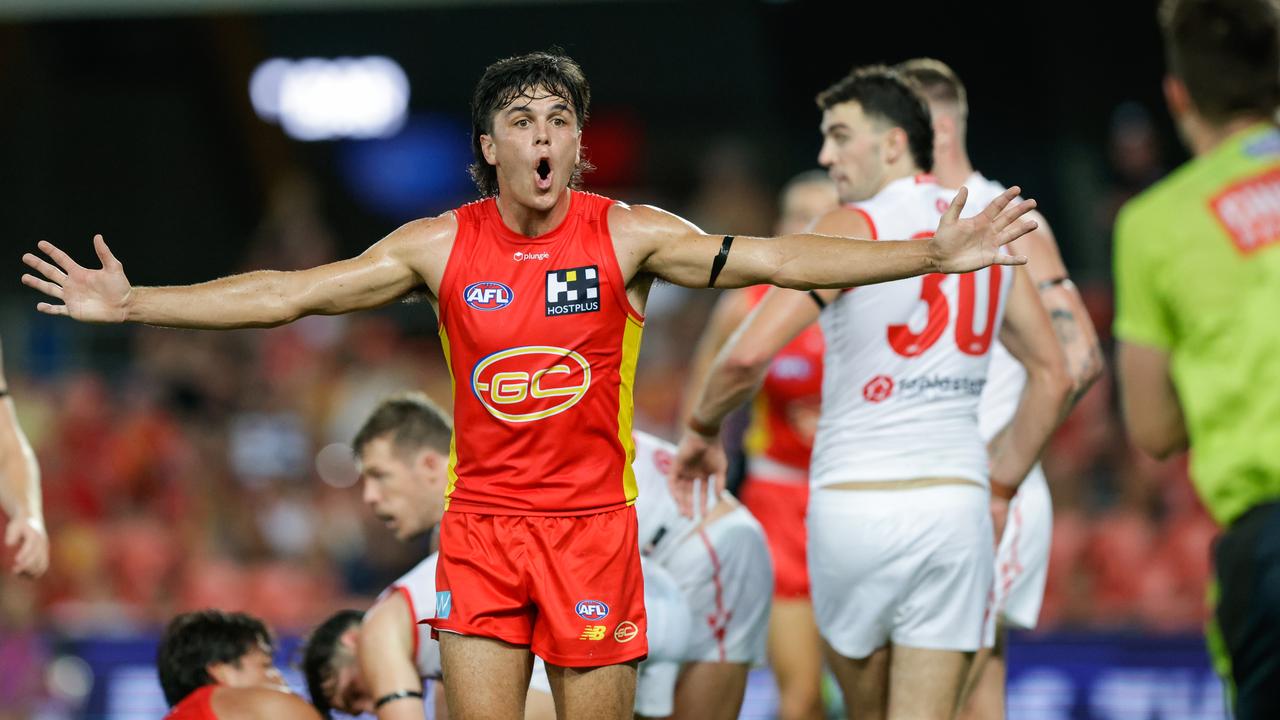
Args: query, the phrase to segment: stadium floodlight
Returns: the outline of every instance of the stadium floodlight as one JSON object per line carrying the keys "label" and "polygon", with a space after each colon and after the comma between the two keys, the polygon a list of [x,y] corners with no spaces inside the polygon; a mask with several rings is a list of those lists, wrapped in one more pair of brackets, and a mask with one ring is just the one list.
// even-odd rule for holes
{"label": "stadium floodlight", "polygon": [[369,57],[307,58],[295,60],[272,58],[261,63],[252,74],[249,84],[250,99],[255,111],[263,120],[277,124],[292,138],[303,141],[333,140],[342,138],[365,139],[393,136],[403,125],[407,116],[409,97],[409,81],[403,69],[392,59],[380,56]]}

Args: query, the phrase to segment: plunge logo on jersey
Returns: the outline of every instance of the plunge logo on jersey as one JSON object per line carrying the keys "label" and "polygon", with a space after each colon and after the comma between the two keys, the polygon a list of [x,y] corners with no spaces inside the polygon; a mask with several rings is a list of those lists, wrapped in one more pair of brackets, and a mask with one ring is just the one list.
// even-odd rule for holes
{"label": "plunge logo on jersey", "polygon": [[492,416],[508,422],[533,422],[564,412],[578,403],[586,394],[592,379],[591,367],[582,355],[572,350],[554,346],[520,346],[491,354],[478,362],[471,373],[471,385],[474,394]]}
{"label": "plunge logo on jersey", "polygon": [[498,310],[509,306],[514,298],[514,294],[510,287],[502,283],[486,281],[469,284],[464,290],[464,300],[471,307],[477,310],[486,311]]}
{"label": "plunge logo on jersey", "polygon": [[597,266],[585,266],[583,267],[548,271],[546,275],[546,316],[556,316],[600,311],[599,290],[600,285]]}

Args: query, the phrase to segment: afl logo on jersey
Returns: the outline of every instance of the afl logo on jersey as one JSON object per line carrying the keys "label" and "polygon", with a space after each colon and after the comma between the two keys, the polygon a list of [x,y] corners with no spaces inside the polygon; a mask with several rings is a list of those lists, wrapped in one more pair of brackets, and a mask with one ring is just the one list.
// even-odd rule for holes
{"label": "afl logo on jersey", "polygon": [[510,287],[502,283],[489,281],[483,281],[469,284],[464,290],[464,300],[472,308],[483,311],[499,310],[508,306],[513,300],[514,294]]}
{"label": "afl logo on jersey", "polygon": [[590,621],[602,620],[608,616],[610,610],[608,605],[601,601],[586,599],[578,602],[575,608],[576,614],[583,619]]}
{"label": "afl logo on jersey", "polygon": [[554,346],[521,346],[493,353],[477,363],[471,375],[471,386],[476,397],[494,417],[509,422],[529,422],[544,419],[568,410],[584,397],[591,383],[591,367],[583,356],[574,351]]}

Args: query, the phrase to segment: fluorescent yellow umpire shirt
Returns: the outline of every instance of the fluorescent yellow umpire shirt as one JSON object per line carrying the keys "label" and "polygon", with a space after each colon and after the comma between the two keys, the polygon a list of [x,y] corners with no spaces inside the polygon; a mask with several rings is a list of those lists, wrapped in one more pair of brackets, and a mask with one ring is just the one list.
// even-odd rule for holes
{"label": "fluorescent yellow umpire shirt", "polygon": [[1192,160],[1124,206],[1116,222],[1114,272],[1117,308],[1113,334],[1126,342],[1166,350],[1170,356],[1170,370],[1185,417],[1192,451],[1191,474],[1197,490],[1216,521],[1225,527],[1251,507],[1280,498],[1280,130],[1266,122],[1232,136],[1208,154]]}

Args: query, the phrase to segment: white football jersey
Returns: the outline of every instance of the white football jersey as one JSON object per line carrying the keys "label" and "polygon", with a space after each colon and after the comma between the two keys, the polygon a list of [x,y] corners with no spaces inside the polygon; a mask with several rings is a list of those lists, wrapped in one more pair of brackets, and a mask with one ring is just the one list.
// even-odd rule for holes
{"label": "white football jersey", "polygon": [[[697,526],[697,521],[681,515],[668,487],[667,476],[674,462],[676,446],[646,433],[636,431],[632,434],[635,442],[635,458],[632,465],[637,484],[638,496],[635,505],[638,523],[638,537],[642,554],[659,562],[665,560],[668,553]],[[705,512],[716,505],[718,499],[710,495]]]}
{"label": "white football jersey", "polygon": [[[379,595],[379,600],[395,592],[403,592],[408,600],[414,622],[434,617],[436,605],[436,572],[438,553],[433,553],[393,583]],[[431,638],[431,627],[426,624],[416,624],[417,636],[415,642],[415,663],[420,677],[424,679],[439,679],[441,675],[441,661],[438,641]]]}
{"label": "white football jersey", "polygon": [[[1009,268],[995,266],[963,275],[934,274],[848,290],[820,314],[826,345],[821,415],[810,468],[812,486],[821,487],[843,482],[941,477],[964,478],[986,485],[989,459],[978,427],[977,406],[986,381],[991,349],[1003,319],[1004,304],[1013,276]],[[931,236],[956,192],[939,186],[930,175],[896,179],[870,200],[848,206],[866,216],[877,238],[907,238]],[[983,207],[967,202],[966,209],[975,214]]]}
{"label": "white football jersey", "polygon": [[[1011,420],[1020,399],[1026,380],[1026,373],[1021,363],[1013,357],[997,337],[993,344],[987,379],[979,404],[979,426],[983,437],[989,440]],[[999,183],[988,179],[979,172],[975,172],[964,182],[969,191],[965,214],[977,213],[1007,189]]]}

